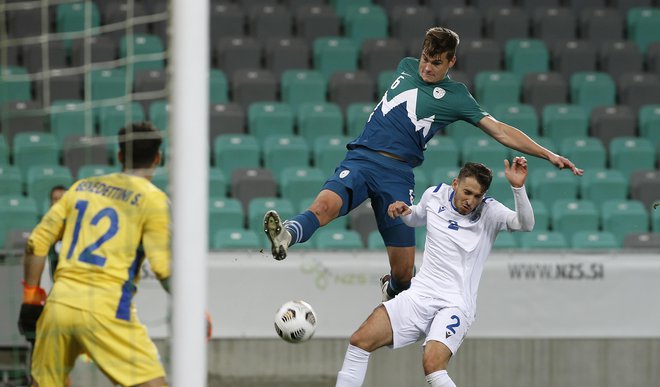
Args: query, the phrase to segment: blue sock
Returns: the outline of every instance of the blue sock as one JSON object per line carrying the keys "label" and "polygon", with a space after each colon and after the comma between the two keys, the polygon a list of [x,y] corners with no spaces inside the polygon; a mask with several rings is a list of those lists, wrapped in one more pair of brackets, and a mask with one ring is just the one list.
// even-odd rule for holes
{"label": "blue sock", "polygon": [[300,214],[285,222],[285,227],[290,233],[292,237],[290,245],[293,245],[297,243],[303,243],[307,241],[320,226],[319,219],[310,211],[308,210],[301,214]]}
{"label": "blue sock", "polygon": [[[396,295],[410,287],[411,282],[400,282],[395,279],[393,275],[390,274],[389,284],[387,289],[387,293],[392,297],[396,296]],[[413,277],[416,273],[416,266],[413,266]]]}

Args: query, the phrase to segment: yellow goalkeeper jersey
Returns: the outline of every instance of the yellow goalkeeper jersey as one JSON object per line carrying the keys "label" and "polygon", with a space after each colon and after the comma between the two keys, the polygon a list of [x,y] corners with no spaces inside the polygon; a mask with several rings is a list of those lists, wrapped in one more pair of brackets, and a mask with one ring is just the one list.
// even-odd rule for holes
{"label": "yellow goalkeeper jersey", "polygon": [[51,207],[33,231],[28,242],[36,256],[46,256],[51,245],[61,238],[62,243],[53,287],[48,298],[48,302],[55,302],[128,321],[132,321],[135,312],[132,300],[136,291],[145,254],[152,270],[160,280],[170,277],[170,222],[169,201],[167,195],[145,178],[122,173],[100,176],[76,181],[60,200]]}

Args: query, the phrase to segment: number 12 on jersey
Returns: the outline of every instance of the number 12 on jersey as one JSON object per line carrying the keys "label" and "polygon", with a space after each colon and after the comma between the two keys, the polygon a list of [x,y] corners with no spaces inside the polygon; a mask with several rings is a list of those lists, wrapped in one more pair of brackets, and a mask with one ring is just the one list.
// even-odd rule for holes
{"label": "number 12 on jersey", "polygon": [[[94,251],[117,234],[119,226],[118,214],[114,208],[109,207],[105,207],[95,214],[88,225],[95,226],[104,218],[110,219],[110,226],[95,242],[85,247],[78,257],[79,261],[84,262],[102,267],[105,266],[106,258],[102,256],[94,254]],[[88,226],[81,223],[87,210],[89,202],[86,200],[78,200],[75,205],[78,214],[76,220],[71,244],[66,258],[70,260],[77,244],[82,226]]]}

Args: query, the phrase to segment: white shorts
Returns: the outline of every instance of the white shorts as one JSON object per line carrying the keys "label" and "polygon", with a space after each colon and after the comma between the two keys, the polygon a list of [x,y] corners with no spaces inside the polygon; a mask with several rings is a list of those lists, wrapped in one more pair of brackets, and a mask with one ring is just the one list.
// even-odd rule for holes
{"label": "white shorts", "polygon": [[441,300],[434,298],[422,296],[408,290],[398,294],[395,298],[384,303],[391,322],[393,333],[393,348],[399,348],[413,343],[425,336],[424,345],[430,340],[438,341],[444,344],[451,350],[452,354],[456,353],[469,329],[472,322],[456,307],[449,307]]}

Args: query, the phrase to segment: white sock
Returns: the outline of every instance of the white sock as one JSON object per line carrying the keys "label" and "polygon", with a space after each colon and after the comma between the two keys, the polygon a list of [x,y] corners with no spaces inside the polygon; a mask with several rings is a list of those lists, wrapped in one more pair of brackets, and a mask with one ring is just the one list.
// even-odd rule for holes
{"label": "white sock", "polygon": [[441,370],[432,373],[426,376],[426,381],[433,387],[456,387],[456,385],[449,376],[446,370]]}
{"label": "white sock", "polygon": [[358,347],[349,344],[345,356],[342,368],[339,372],[337,378],[336,387],[347,387],[362,386],[365,378],[369,359],[370,353]]}

